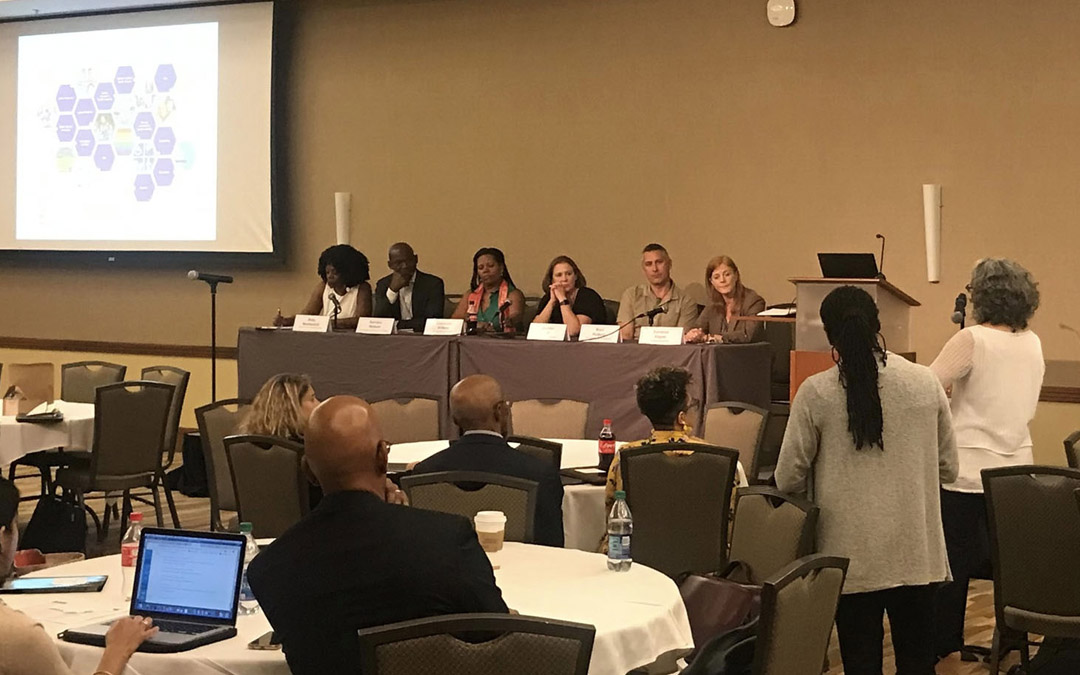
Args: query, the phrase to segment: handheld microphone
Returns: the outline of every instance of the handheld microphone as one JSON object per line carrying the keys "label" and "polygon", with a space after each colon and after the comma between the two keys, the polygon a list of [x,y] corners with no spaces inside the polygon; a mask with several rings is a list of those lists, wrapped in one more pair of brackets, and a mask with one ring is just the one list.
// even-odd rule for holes
{"label": "handheld microphone", "polygon": [[499,306],[498,311],[500,314],[508,309],[511,305],[511,302],[508,298],[503,304]]}
{"label": "handheld microphone", "polygon": [[233,283],[233,276],[199,272],[195,270],[190,270],[187,274],[187,278],[191,280],[201,280],[210,284],[223,283]]}
{"label": "handheld microphone", "polygon": [[883,271],[884,265],[885,241],[886,239],[884,235],[878,233],[874,236],[881,240],[881,248],[878,267],[879,267],[879,272],[878,277],[881,279],[886,279]]}
{"label": "handheld microphone", "polygon": [[335,293],[330,293],[329,298],[335,308],[335,311],[340,311],[341,306],[338,298]]}
{"label": "handheld microphone", "polygon": [[954,310],[951,316],[952,323],[957,324],[963,327],[965,320],[966,308],[968,300],[966,294],[962,292],[956,298],[954,304]]}

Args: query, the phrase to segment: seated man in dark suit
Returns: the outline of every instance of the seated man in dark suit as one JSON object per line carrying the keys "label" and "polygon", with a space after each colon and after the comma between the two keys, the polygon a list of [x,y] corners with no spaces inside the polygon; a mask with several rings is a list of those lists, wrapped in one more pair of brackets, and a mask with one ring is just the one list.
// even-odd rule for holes
{"label": "seated man in dark suit", "polygon": [[444,314],[444,281],[439,277],[417,270],[418,257],[408,243],[400,242],[390,246],[387,265],[393,273],[380,279],[376,284],[373,316],[397,319],[399,327],[422,331],[428,318],[442,318]]}
{"label": "seated man in dark suit", "polygon": [[448,448],[415,465],[412,474],[420,474],[447,471],[479,471],[521,478],[539,483],[534,526],[534,543],[559,547],[564,545],[562,510],[563,488],[559,473],[554,467],[540,460],[515,450],[504,440],[509,428],[510,410],[497,380],[485,375],[473,375],[462,380],[453,387],[450,394],[451,416],[464,434]]}
{"label": "seated man in dark suit", "polygon": [[289,667],[294,675],[319,675],[356,672],[358,657],[356,631],[363,628],[441,614],[508,611],[488,561],[467,518],[386,503],[400,496],[385,479],[389,448],[367,403],[354,397],[334,396],[313,411],[305,438],[305,461],[326,494],[317,508],[287,531],[251,562],[247,576],[259,603],[281,639]]}

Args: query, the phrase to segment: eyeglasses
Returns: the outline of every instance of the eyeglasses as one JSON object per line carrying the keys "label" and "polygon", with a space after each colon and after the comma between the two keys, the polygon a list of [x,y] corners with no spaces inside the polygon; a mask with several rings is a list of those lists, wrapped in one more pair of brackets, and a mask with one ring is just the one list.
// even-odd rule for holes
{"label": "eyeglasses", "polygon": [[971,293],[973,290],[973,288],[971,284],[970,283],[966,285],[965,284],[965,288],[968,293]]}

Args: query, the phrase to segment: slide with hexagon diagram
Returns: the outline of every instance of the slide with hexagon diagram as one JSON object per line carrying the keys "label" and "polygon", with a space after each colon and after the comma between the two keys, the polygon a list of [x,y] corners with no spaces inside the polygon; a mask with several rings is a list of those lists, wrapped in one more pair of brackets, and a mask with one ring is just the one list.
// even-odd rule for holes
{"label": "slide with hexagon diagram", "polygon": [[218,24],[211,22],[19,37],[18,49],[16,207],[16,239],[28,240],[204,241],[216,238],[218,123]]}

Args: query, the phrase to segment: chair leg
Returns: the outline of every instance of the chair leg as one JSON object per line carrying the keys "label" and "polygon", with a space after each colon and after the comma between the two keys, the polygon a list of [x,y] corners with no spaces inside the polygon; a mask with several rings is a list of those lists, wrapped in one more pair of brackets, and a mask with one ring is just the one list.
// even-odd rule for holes
{"label": "chair leg", "polygon": [[1030,671],[1029,634],[1025,632],[1021,634],[1021,640],[1018,645],[1020,653],[1022,672],[1027,673]]}
{"label": "chair leg", "polygon": [[158,487],[155,483],[151,488],[153,495],[153,499],[157,523],[158,528],[164,528],[163,510],[162,512],[160,496],[158,489]]}
{"label": "chair leg", "polygon": [[126,535],[130,519],[130,515],[132,511],[132,504],[129,490],[125,490],[122,495],[120,511],[120,518],[121,528],[120,533],[121,541],[125,535]]}
{"label": "chair leg", "polygon": [[81,490],[77,490],[75,494],[76,496],[76,503],[89,513],[94,522],[97,536],[97,542],[100,544],[104,539],[104,532],[101,521],[97,515],[89,505],[85,501],[85,495]]}
{"label": "chair leg", "polygon": [[104,534],[103,536],[107,536],[109,529],[111,517],[112,510],[107,503],[104,509],[103,508],[102,524],[101,528]]}
{"label": "chair leg", "polygon": [[989,666],[990,674],[995,675],[999,672],[1000,666],[1002,642],[1001,627],[995,627],[992,642]]}
{"label": "chair leg", "polygon": [[179,519],[178,514],[172,493],[170,488],[162,482],[162,488],[164,491],[171,518],[175,529],[181,529],[181,525]]}

